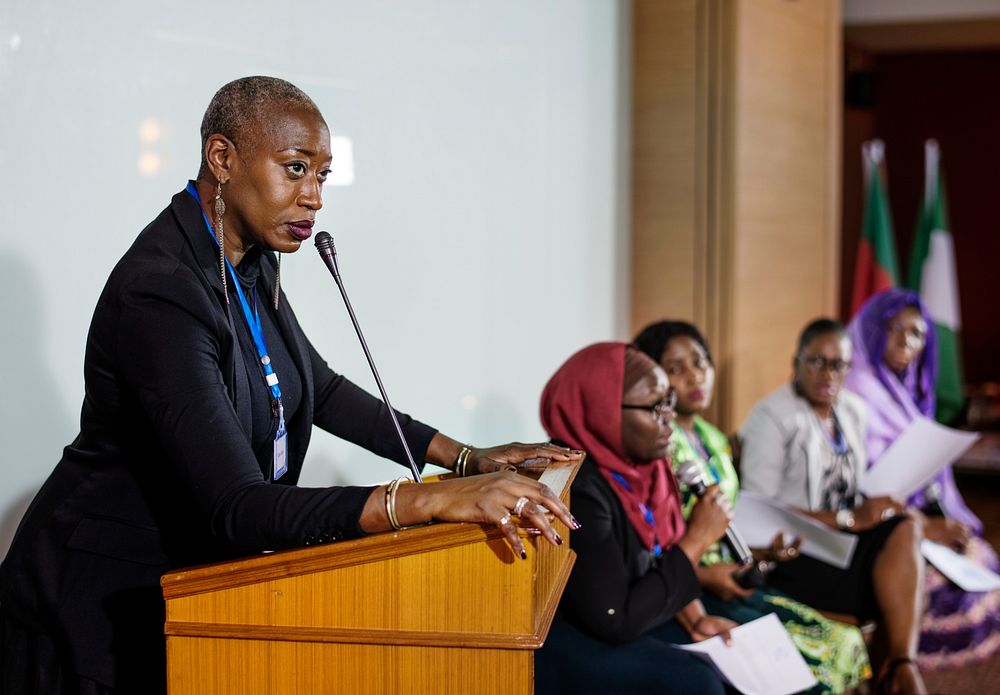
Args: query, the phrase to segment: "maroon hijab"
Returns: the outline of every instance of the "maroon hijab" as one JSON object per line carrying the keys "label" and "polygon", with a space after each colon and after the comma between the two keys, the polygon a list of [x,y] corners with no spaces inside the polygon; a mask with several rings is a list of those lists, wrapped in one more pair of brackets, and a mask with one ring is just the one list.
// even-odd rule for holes
{"label": "maroon hijab", "polygon": [[[626,367],[626,349],[630,351],[630,375],[639,373],[632,383],[655,367],[655,363],[636,349],[623,343],[598,343],[582,349],[566,361],[548,382],[542,394],[540,412],[543,426],[550,437],[572,447],[586,451],[618,497],[632,525],[647,548],[652,550],[657,543],[665,549],[675,544],[684,534],[685,527],[681,509],[679,488],[666,459],[638,462],[626,461],[621,438],[622,400]],[[645,372],[635,370],[637,354],[649,361]],[[646,508],[650,513],[650,518],[643,512]]]}

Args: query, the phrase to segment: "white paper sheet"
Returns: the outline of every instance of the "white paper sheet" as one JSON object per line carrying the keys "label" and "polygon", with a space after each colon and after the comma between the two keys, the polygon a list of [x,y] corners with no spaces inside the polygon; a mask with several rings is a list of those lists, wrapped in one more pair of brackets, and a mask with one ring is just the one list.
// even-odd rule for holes
{"label": "white paper sheet", "polygon": [[751,547],[769,547],[774,536],[781,530],[789,541],[797,535],[803,539],[799,549],[801,553],[843,569],[847,568],[850,564],[857,541],[857,536],[836,531],[813,519],[775,501],[749,491],[742,490],[737,501],[733,523]]}
{"label": "white paper sheet", "polygon": [[677,645],[682,649],[706,656],[732,686],[748,695],[786,695],[808,689],[817,683],[804,660],[775,614],[769,614],[731,630],[732,644],[727,647],[719,636],[695,644]]}
{"label": "white paper sheet", "polygon": [[568,465],[557,465],[549,465],[540,476],[539,481],[553,490],[557,496],[561,496],[565,490],[570,475],[575,467]]}
{"label": "white paper sheet", "polygon": [[865,474],[862,484],[862,491],[869,497],[887,495],[903,500],[924,487],[938,472],[958,458],[980,438],[980,433],[961,431],[946,427],[926,418],[916,418],[880,458],[877,465]]}
{"label": "white paper sheet", "polygon": [[[555,464],[547,467],[540,476],[539,481],[546,485],[554,491],[556,495],[561,497],[564,492],[573,469],[572,465],[565,465]],[[543,505],[537,505],[544,513],[552,513],[549,509]]]}
{"label": "white paper sheet", "polygon": [[921,551],[924,557],[949,579],[965,591],[974,592],[985,592],[1000,589],[1000,576],[988,569],[980,566],[971,561],[966,557],[945,546],[923,539],[921,546]]}

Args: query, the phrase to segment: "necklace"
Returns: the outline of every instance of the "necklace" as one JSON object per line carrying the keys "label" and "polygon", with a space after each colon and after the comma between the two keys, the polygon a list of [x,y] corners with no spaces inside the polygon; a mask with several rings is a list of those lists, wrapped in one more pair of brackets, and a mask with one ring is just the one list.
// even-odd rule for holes
{"label": "necklace", "polygon": [[842,431],[838,426],[835,415],[820,419],[821,425],[828,441],[835,455],[845,455],[848,451],[849,447]]}
{"label": "necklace", "polygon": [[686,428],[682,426],[677,427],[695,454],[702,462],[707,463],[711,458],[706,446],[696,431],[690,431]]}

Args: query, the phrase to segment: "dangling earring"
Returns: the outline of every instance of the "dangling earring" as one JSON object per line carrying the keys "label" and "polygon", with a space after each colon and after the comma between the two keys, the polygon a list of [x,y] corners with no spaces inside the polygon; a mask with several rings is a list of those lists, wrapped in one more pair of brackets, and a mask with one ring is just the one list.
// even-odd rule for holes
{"label": "dangling earring", "polygon": [[222,183],[218,181],[215,199],[215,220],[217,244],[219,249],[219,264],[220,274],[227,306],[229,302],[226,272],[226,265],[224,251],[223,218],[226,208],[225,202],[222,197]]}
{"label": "dangling earring", "polygon": [[281,254],[277,252],[276,276],[273,297],[273,307],[276,312],[278,310],[280,298],[280,276]]}

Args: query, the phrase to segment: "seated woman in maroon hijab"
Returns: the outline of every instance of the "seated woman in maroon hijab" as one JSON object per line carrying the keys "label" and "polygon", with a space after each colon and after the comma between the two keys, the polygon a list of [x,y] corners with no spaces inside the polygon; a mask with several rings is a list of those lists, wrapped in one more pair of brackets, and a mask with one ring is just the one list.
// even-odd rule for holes
{"label": "seated woman in maroon hijab", "polygon": [[548,382],[541,399],[542,424],[552,439],[585,451],[589,454],[571,488],[571,509],[582,525],[570,540],[578,558],[546,643],[536,656],[536,693],[722,693],[725,689],[718,675],[695,656],[670,646],[721,635],[726,639],[734,621],[705,614],[694,568],[702,554],[723,535],[730,518],[729,507],[715,485],[693,509],[686,527],[682,513],[679,489],[666,458],[672,430],[673,399],[665,373],[651,358],[625,343],[602,343],[589,346],[572,356]]}

